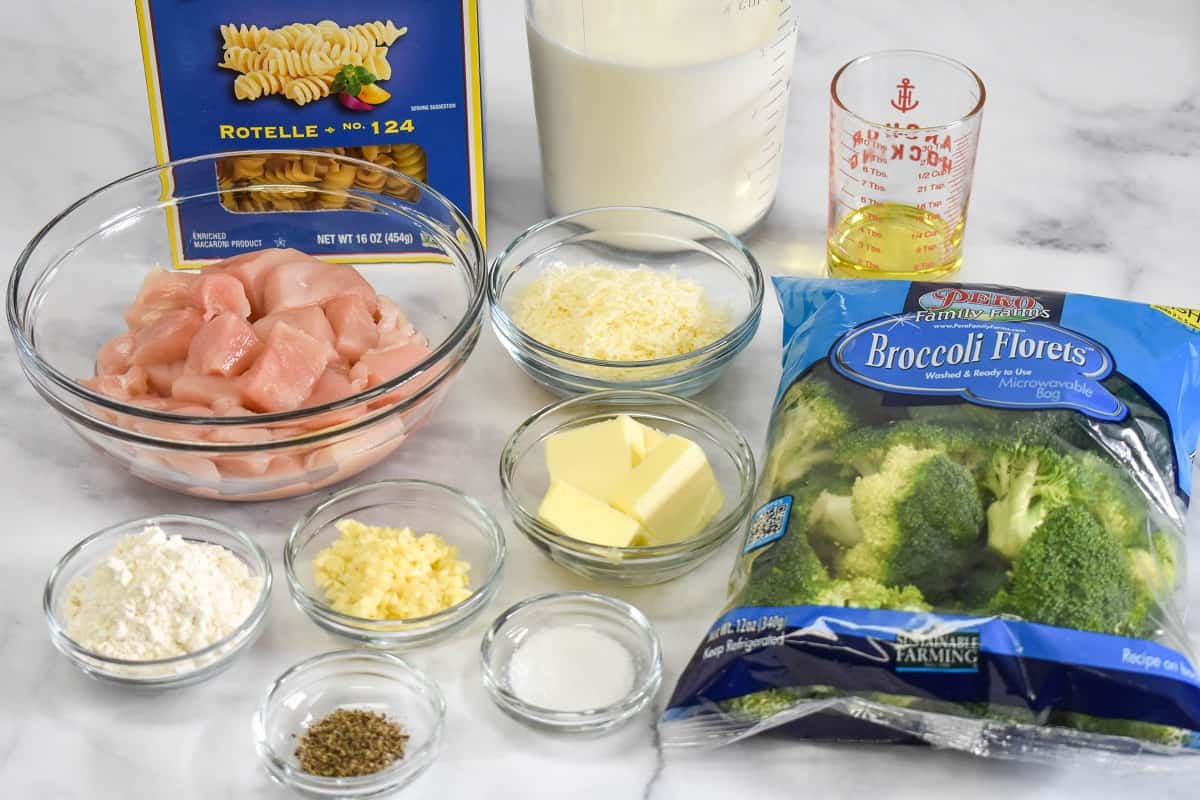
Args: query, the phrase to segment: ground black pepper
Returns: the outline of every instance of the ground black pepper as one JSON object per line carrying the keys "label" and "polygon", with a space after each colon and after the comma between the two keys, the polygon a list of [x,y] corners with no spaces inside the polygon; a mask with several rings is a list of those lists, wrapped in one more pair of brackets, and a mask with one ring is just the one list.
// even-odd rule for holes
{"label": "ground black pepper", "polygon": [[295,753],[302,770],[311,774],[326,777],[354,777],[378,772],[403,757],[408,737],[397,724],[381,714],[363,709],[343,709],[335,711],[311,725],[301,737]]}

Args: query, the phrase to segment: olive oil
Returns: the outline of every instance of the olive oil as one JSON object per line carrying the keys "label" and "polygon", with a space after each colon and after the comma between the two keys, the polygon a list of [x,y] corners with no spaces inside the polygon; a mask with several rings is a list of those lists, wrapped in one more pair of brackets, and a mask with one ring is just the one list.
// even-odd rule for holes
{"label": "olive oil", "polygon": [[953,224],[927,210],[904,204],[888,203],[864,206],[851,212],[838,223],[828,241],[828,264],[832,277],[910,278],[915,276],[934,277],[954,272],[960,265],[962,258],[962,236],[965,219],[961,217]]}

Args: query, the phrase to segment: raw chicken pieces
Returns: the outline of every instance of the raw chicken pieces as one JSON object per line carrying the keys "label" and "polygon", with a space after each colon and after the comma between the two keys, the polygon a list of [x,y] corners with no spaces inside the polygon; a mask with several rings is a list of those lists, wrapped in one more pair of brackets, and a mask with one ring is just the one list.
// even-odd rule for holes
{"label": "raw chicken pieces", "polygon": [[250,317],[251,309],[245,288],[240,280],[226,273],[214,272],[203,275],[194,283],[192,303],[203,311],[205,321],[210,320],[223,313],[231,313],[242,319]]}
{"label": "raw chicken pieces", "polygon": [[238,375],[245,371],[254,360],[261,348],[261,341],[255,330],[246,319],[230,312],[226,312],[213,317],[200,328],[188,347],[185,371],[191,375],[216,375],[227,377]]}
{"label": "raw chicken pieces", "polygon": [[246,373],[242,385],[246,408],[262,412],[292,411],[302,406],[331,359],[333,352],[328,343],[320,340],[284,322],[279,322],[271,330],[262,353]]}
{"label": "raw chicken pieces", "polygon": [[[351,266],[326,263],[294,249],[268,249],[227,259],[197,272],[150,271],[124,318],[129,329],[101,346],[96,359],[96,376],[81,382],[93,391],[142,408],[199,416],[238,416],[290,411],[337,402],[392,379],[420,365],[430,354],[428,344],[391,300],[378,297],[368,282]],[[268,441],[348,422],[381,406],[377,397],[369,409],[362,405],[323,414],[296,427],[244,430],[213,426],[191,426],[171,438],[207,438],[213,442]],[[270,459],[240,457],[227,462],[231,470],[244,475],[275,469]],[[414,393],[429,379],[423,372],[386,397],[386,406]],[[150,434],[150,423],[129,422]],[[165,434],[164,423],[155,423],[154,434]]]}

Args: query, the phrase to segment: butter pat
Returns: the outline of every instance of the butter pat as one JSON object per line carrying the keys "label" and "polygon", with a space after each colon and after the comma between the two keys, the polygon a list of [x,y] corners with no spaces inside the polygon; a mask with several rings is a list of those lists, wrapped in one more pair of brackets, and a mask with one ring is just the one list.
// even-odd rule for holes
{"label": "butter pat", "polygon": [[660,444],[649,451],[643,461],[622,480],[609,497],[610,505],[641,523],[646,530],[647,544],[660,545],[678,542],[696,535],[702,531],[719,511],[723,503],[723,496],[703,449],[692,441],[677,435],[668,435]]}
{"label": "butter pat", "polygon": [[644,451],[638,460],[639,464],[644,458],[646,454],[652,451],[666,440],[667,435],[656,429],[648,426],[643,425],[644,445]]}
{"label": "butter pat", "polygon": [[645,428],[626,414],[611,419],[555,434],[546,439],[546,457],[548,470],[551,480],[564,482],[595,498],[606,500],[615,487],[625,479],[646,454]]}
{"label": "butter pat", "polygon": [[557,479],[552,479],[550,486],[539,507],[537,515],[542,522],[573,538],[603,546],[624,547],[640,544],[645,532],[638,521],[574,486]]}

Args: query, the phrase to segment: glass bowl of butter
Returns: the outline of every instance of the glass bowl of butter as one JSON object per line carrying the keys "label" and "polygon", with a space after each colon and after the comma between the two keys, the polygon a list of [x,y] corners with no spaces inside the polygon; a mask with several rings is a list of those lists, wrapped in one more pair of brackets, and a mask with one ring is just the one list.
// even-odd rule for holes
{"label": "glass bowl of butter", "polygon": [[517,528],[551,560],[580,575],[601,582],[631,586],[659,584],[693,570],[743,525],[749,513],[756,474],[751,447],[724,416],[691,401],[665,394],[638,390],[611,390],[573,397],[541,409],[515,430],[501,453],[500,472],[504,500]]}
{"label": "glass bowl of butter", "polygon": [[394,479],[357,485],[335,492],[303,515],[291,530],[283,555],[288,589],[296,606],[321,628],[362,645],[390,650],[413,648],[443,638],[463,628],[487,606],[498,587],[506,552],[505,536],[496,520],[479,501],[442,484],[418,480]]}

